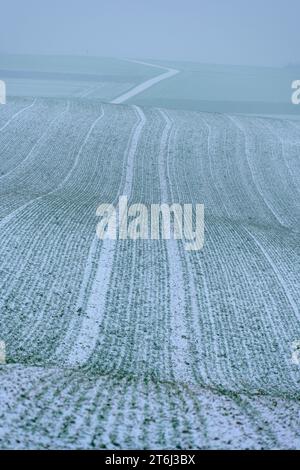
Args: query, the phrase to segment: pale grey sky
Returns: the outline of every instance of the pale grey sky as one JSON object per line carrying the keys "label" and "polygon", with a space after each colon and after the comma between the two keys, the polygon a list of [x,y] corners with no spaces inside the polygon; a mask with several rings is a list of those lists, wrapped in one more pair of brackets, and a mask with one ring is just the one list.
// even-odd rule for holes
{"label": "pale grey sky", "polygon": [[70,54],[86,54],[104,56],[189,60],[201,62],[258,65],[283,65],[294,62],[300,62],[299,32],[300,28],[300,0],[294,0],[83,0],[10,0],[1,3],[0,53],[11,53]]}

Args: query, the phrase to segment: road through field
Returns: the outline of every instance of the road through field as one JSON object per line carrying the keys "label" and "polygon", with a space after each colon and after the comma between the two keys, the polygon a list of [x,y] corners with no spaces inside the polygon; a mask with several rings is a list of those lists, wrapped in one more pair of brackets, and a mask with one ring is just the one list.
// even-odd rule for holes
{"label": "road through field", "polygon": [[111,101],[112,104],[120,104],[137,95],[156,84],[163,80],[170,78],[178,74],[179,72],[178,70],[157,65],[145,62],[134,60],[129,60],[127,61],[137,63],[139,64],[157,68],[160,69],[165,70],[165,72],[138,85],[132,89]]}

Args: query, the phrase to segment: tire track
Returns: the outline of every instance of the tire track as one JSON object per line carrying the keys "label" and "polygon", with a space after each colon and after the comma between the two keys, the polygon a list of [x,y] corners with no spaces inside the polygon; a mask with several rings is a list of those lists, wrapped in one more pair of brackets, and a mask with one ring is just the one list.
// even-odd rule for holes
{"label": "tire track", "polygon": [[[88,302],[86,315],[83,320],[79,334],[68,358],[68,364],[72,366],[82,366],[87,363],[92,354],[97,342],[102,318],[103,314],[113,266],[114,256],[117,244],[116,240],[102,240],[100,256],[97,269]],[[126,162],[125,184],[123,190],[123,195],[129,199],[131,194],[134,166],[134,160],[139,140],[146,122],[146,118],[142,110],[138,107],[134,107],[138,115],[139,121],[131,138],[130,146],[128,152]],[[95,244],[100,242],[95,235],[87,262],[87,273],[91,271],[90,265],[95,252]],[[85,273],[83,279],[85,284],[88,280],[89,274]],[[83,286],[80,297],[85,290]]]}
{"label": "tire track", "polygon": [[[169,264],[170,288],[171,332],[171,343],[175,376],[178,379],[184,377],[187,382],[192,381],[192,374],[188,365],[191,362],[189,348],[187,339],[188,335],[184,319],[185,301],[184,283],[182,273],[182,264],[180,258],[178,247],[178,240],[166,240],[167,255]],[[165,122],[165,127],[162,134],[158,159],[159,178],[161,191],[161,202],[166,204],[169,199],[168,190],[168,180],[165,171],[165,160],[168,153],[168,143],[173,125],[165,111],[159,110]]]}
{"label": "tire track", "polygon": [[57,121],[59,121],[63,115],[69,111],[70,103],[68,102],[65,110],[53,119],[50,123],[47,129],[46,129],[35,143],[28,154],[27,154],[25,158],[14,167],[6,173],[0,176],[0,180],[7,177],[12,173],[16,171],[19,167],[23,166],[30,157],[35,150],[46,136],[48,135],[52,125]]}
{"label": "tire track", "polygon": [[36,104],[37,101],[36,97],[30,105],[23,108],[13,115],[7,122],[7,123],[0,128],[0,132],[2,132],[13,120],[24,112],[28,109],[32,107]]}
{"label": "tire track", "polygon": [[276,265],[271,258],[265,249],[253,233],[251,233],[244,225],[244,229],[248,234],[261,251],[274,272],[279,282],[283,289],[297,319],[300,320],[300,317],[298,307],[296,303],[291,295],[289,291],[289,289],[284,279],[280,273]]}
{"label": "tire track", "polygon": [[246,144],[245,153],[246,157],[251,174],[254,186],[256,190],[259,194],[262,200],[277,221],[280,225],[281,226],[285,228],[288,228],[284,220],[282,220],[268,199],[265,197],[263,192],[255,177],[252,166],[251,166],[248,155],[247,140],[247,136],[245,130],[238,121],[238,118],[228,115],[227,116],[239,129],[244,135],[245,139],[245,146]]}

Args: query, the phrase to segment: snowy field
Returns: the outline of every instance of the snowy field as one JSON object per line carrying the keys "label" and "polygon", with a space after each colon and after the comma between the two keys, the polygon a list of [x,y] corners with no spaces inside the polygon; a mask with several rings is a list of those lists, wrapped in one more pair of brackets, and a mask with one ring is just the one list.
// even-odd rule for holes
{"label": "snowy field", "polygon": [[300,119],[300,112],[299,107],[293,105],[291,101],[291,84],[296,77],[300,77],[300,66],[271,67],[240,66],[205,64],[199,64],[191,62],[163,62],[155,61],[156,64],[179,69],[181,73],[172,79],[161,83],[156,87],[139,96],[134,102],[143,106],[162,106],[170,108],[209,112],[253,114],[283,116],[295,119]]}
{"label": "snowy field", "polygon": [[103,101],[110,101],[149,79],[156,77],[159,71],[157,67],[151,67],[135,62],[106,58],[59,56],[34,56],[0,55],[0,77],[6,84],[8,98],[33,96],[38,97],[99,99]]}
{"label": "snowy field", "polygon": [[[0,366],[0,448],[113,449],[153,448],[158,449],[300,449],[300,366],[292,361],[292,343],[300,338],[299,285],[299,228],[300,122],[278,119],[107,103],[100,99],[24,97],[11,98],[0,110],[0,338],[6,344],[6,363]],[[96,207],[103,202],[115,203],[124,193],[134,203],[205,203],[205,248],[198,252],[186,252],[181,241],[99,241],[96,236]],[[153,86],[152,91],[180,78],[179,74]],[[154,77],[148,76],[127,82],[135,86]]]}

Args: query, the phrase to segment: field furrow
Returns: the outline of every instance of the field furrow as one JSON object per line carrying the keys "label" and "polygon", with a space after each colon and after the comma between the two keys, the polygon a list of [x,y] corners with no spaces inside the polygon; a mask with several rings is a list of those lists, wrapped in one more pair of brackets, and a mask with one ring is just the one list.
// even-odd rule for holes
{"label": "field furrow", "polygon": [[[115,105],[89,99],[102,90],[90,83],[78,99],[15,99],[0,110],[0,336],[6,345],[6,363],[0,366],[0,448],[115,449],[153,448],[214,449],[300,448],[299,401],[300,368],[292,360],[292,346],[300,334],[299,301],[299,165],[300,129],[297,123],[274,119]],[[135,240],[98,240],[96,208],[105,202],[117,207],[121,195],[128,197],[128,204],[205,204],[205,245],[201,251],[186,251],[186,240],[150,240],[142,236]]]}

